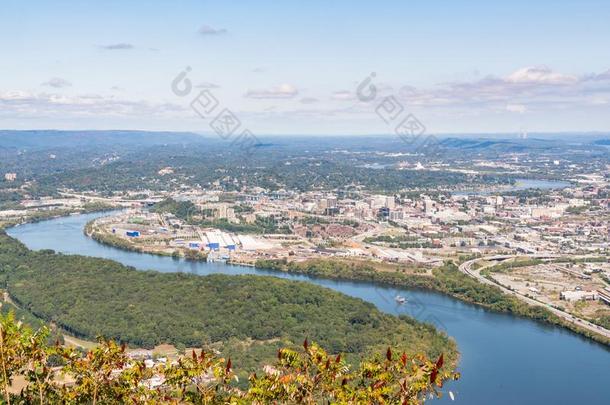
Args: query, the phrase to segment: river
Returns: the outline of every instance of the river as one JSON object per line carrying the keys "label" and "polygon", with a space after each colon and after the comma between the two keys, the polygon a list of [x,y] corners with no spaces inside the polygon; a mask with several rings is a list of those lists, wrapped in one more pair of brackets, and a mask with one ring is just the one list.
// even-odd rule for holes
{"label": "river", "polygon": [[[409,314],[420,320],[434,323],[439,328],[444,330],[457,341],[461,355],[459,368],[462,378],[445,386],[444,391],[451,390],[455,395],[455,402],[465,404],[569,404],[578,403],[597,404],[610,403],[610,349],[563,329],[508,315],[491,312],[444,295],[425,291],[388,288],[369,283],[328,280],[218,263],[190,262],[164,257],[125,251],[102,245],[83,235],[83,228],[88,221],[105,214],[86,214],[19,226],[8,231],[10,235],[20,240],[32,249],[53,249],[58,252],[108,258],[142,270],[155,270],[163,272],[181,272],[203,275],[217,273],[270,275],[292,280],[304,280],[374,303],[380,310],[393,314]],[[397,305],[394,299],[396,295],[406,296],[409,301],[404,305]],[[446,394],[444,399],[435,403],[452,403]]]}

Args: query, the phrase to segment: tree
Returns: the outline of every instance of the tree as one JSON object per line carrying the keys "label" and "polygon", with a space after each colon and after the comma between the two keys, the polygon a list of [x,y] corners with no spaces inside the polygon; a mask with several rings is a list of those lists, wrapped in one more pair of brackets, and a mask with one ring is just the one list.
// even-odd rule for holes
{"label": "tree", "polygon": [[[232,368],[231,359],[225,360],[203,350],[180,358],[176,362],[146,367],[145,362],[130,359],[124,346],[113,341],[100,338],[97,347],[84,354],[74,349],[47,345],[45,339],[48,331],[44,328],[35,332],[15,321],[14,315],[0,315],[0,358],[2,391],[6,403],[37,403],[112,404],[116,403],[137,404],[213,403],[236,404],[290,403],[316,404],[322,402],[346,404],[370,403],[389,404],[420,404],[427,395],[441,396],[439,389],[445,380],[459,378],[459,374],[451,372],[445,365],[443,354],[434,362],[421,355],[409,357],[404,353],[396,357],[389,347],[384,355],[362,362],[357,370],[352,371],[340,355],[330,355],[322,348],[305,340],[302,350],[279,349],[277,363],[249,376],[249,387],[242,389],[237,385],[238,379]],[[29,385],[19,394],[12,394],[9,389],[13,376],[24,375]],[[56,373],[49,365],[52,356],[61,356],[60,373],[70,380],[70,385],[57,382]]]}
{"label": "tree", "polygon": [[7,315],[0,315],[0,382],[2,386],[5,402],[11,405],[11,397],[9,390],[14,378],[18,375],[24,376],[28,384],[22,395],[27,398],[36,397],[41,404],[48,398],[52,397],[55,373],[50,366],[52,356],[57,354],[56,348],[47,346],[48,329],[44,327],[35,332],[25,326],[20,322],[16,322],[14,314],[11,310]]}

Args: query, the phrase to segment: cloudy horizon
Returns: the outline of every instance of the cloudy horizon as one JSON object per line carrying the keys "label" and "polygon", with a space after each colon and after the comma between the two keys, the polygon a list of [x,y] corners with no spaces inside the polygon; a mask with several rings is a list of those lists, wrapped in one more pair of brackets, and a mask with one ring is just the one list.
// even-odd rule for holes
{"label": "cloudy horizon", "polygon": [[[610,57],[605,51],[610,33],[610,6],[600,1],[556,2],[552,8],[519,0],[509,6],[473,1],[465,5],[446,3],[441,13],[437,5],[391,1],[376,3],[339,1],[330,6],[315,0],[306,9],[296,4],[259,3],[254,9],[248,3],[186,2],[182,6],[137,2],[128,5],[115,1],[100,5],[59,1],[52,6],[40,1],[23,2],[9,1],[1,15],[0,42],[5,58],[0,84],[0,127],[6,129],[129,129],[207,132],[207,123],[190,108],[190,101],[202,90],[210,93],[252,131],[262,134],[379,134],[393,131],[374,111],[382,99],[392,97],[424,123],[429,132],[442,133],[610,131]],[[177,96],[171,89],[172,81],[188,67],[187,76],[194,89],[188,97]],[[358,98],[359,85],[369,78],[377,94],[373,101]]]}

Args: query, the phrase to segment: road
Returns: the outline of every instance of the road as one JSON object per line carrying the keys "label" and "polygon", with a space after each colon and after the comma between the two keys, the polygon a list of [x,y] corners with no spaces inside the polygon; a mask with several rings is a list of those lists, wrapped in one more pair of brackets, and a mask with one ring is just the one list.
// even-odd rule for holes
{"label": "road", "polygon": [[585,320],[574,316],[573,315],[544,303],[528,297],[518,292],[509,289],[499,284],[484,277],[481,272],[485,267],[477,270],[473,269],[473,263],[484,260],[505,259],[517,256],[495,256],[493,257],[485,257],[471,260],[463,263],[459,266],[459,270],[467,275],[476,279],[482,283],[495,286],[499,288],[506,294],[514,296],[531,305],[540,306],[544,307],[554,314],[563,319],[563,320],[610,339],[610,330],[609,330]]}
{"label": "road", "polygon": [[106,197],[90,196],[90,195],[74,193],[64,192],[58,192],[62,197],[77,198],[87,200],[107,203],[114,204],[130,204],[140,203],[159,202],[163,200],[163,197],[152,197],[148,199],[136,199],[132,200],[128,199],[118,199]]}

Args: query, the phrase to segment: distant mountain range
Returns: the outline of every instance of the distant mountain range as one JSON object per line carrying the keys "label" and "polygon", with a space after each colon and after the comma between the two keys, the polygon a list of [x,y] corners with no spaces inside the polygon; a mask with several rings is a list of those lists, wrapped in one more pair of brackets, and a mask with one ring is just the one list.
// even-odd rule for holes
{"label": "distant mountain range", "polygon": [[504,153],[537,152],[541,153],[561,151],[563,152],[579,150],[593,152],[591,151],[604,152],[604,146],[610,146],[610,138],[598,135],[594,136],[580,135],[575,134],[571,137],[564,135],[553,138],[547,136],[543,137],[533,136],[526,138],[511,137],[503,138],[496,137],[492,138],[480,138],[452,137],[441,139],[439,144],[448,149],[457,149],[466,152],[485,152],[492,151],[496,153],[500,152]]}
{"label": "distant mountain range", "polygon": [[441,145],[446,148],[473,150],[501,149],[505,151],[517,152],[529,150],[546,150],[562,146],[566,144],[564,141],[547,139],[488,139],[484,138],[480,139],[458,138],[447,138],[440,141]]}
{"label": "distant mountain range", "polygon": [[40,149],[80,147],[119,146],[139,146],[144,145],[149,146],[171,144],[200,143],[206,140],[203,136],[188,132],[160,132],[119,130],[99,131],[92,130],[78,131],[43,130],[26,130],[22,131],[10,130],[0,130],[0,147],[4,148],[31,149]]}
{"label": "distant mountain range", "polygon": [[[151,146],[168,145],[207,144],[230,145],[233,139],[223,139],[215,135],[202,135],[188,132],[117,130],[90,130],[74,131],[52,130],[0,130],[0,149],[9,150],[19,149],[36,150],[54,150],[70,148],[91,149],[123,148],[130,149]],[[529,150],[543,151],[558,148],[591,146],[597,148],[610,145],[610,135],[601,133],[595,134],[575,134],[561,133],[553,137],[551,134],[531,134],[527,139],[519,138],[518,134],[462,135],[436,135],[442,147],[467,151],[484,151],[488,150],[510,152],[523,152]],[[260,136],[256,148],[283,148],[308,150],[317,149],[335,149],[348,148],[352,150],[393,150],[418,146],[416,141],[412,146],[395,135],[350,136]]]}

